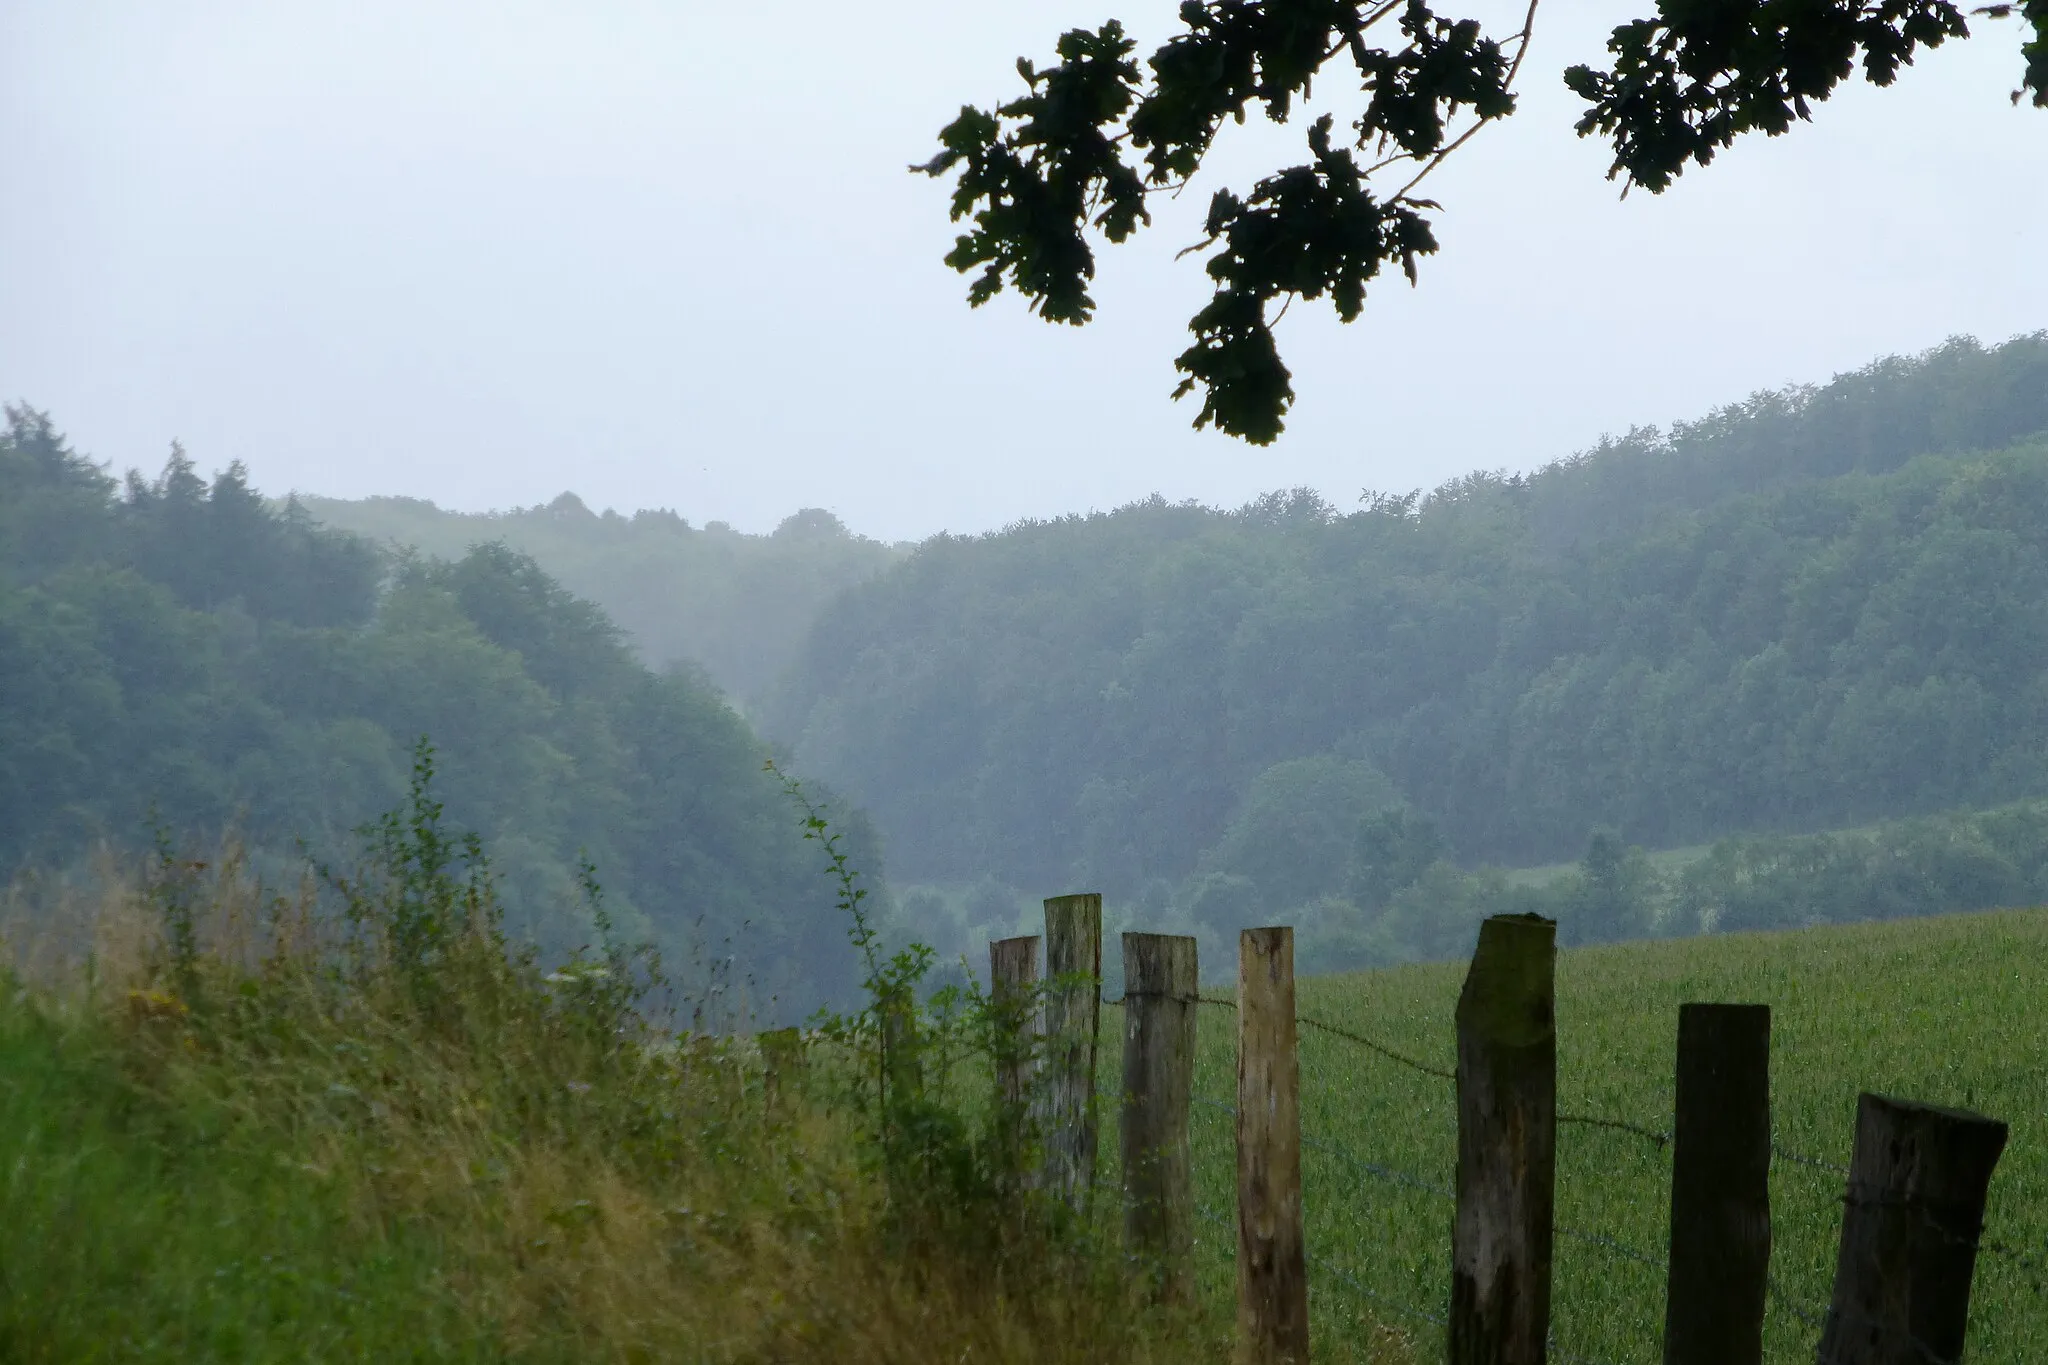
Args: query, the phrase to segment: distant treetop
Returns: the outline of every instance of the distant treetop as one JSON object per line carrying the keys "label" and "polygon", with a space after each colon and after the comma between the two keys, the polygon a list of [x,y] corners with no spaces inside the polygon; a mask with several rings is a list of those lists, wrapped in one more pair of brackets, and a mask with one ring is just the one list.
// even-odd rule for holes
{"label": "distant treetop", "polygon": [[789,539],[824,539],[845,538],[849,533],[843,522],[833,512],[817,508],[804,508],[784,519],[773,532],[775,537]]}

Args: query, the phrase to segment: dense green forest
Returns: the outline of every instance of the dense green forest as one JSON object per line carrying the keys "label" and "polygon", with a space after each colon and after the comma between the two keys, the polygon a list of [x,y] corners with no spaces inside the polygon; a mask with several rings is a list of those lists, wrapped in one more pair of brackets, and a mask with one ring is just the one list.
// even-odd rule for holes
{"label": "dense green forest", "polygon": [[[278,858],[299,847],[330,859],[353,845],[352,829],[403,797],[416,742],[431,737],[450,820],[487,838],[516,927],[560,948],[582,938],[579,860],[593,861],[615,918],[664,947],[680,972],[734,958],[733,983],[796,1010],[848,985],[852,969],[815,846],[806,844],[786,794],[762,767],[769,750],[713,691],[687,671],[653,672],[636,658],[612,620],[503,543],[484,543],[451,561],[389,556],[365,539],[318,525],[302,505],[266,503],[236,465],[207,481],[178,448],[158,477],[115,479],[72,450],[44,414],[10,407],[0,457],[0,876],[32,870],[57,877],[103,843],[134,850],[158,827],[186,848],[204,848],[228,829]],[[843,823],[870,870],[877,861],[857,815]]]}
{"label": "dense green forest", "polygon": [[1364,898],[1360,833],[1393,816],[1426,830],[1416,866],[1525,865],[1579,857],[1603,828],[1623,847],[1672,847],[1754,832],[1819,830],[2048,793],[2048,333],[1985,348],[1963,339],[1916,358],[1886,360],[1821,387],[1764,394],[1668,432],[1640,431],[1524,476],[1478,473],[1423,495],[1368,494],[1350,511],[1305,492],[1274,494],[1233,512],[1153,500],[1111,512],[928,541],[895,568],[844,593],[819,619],[763,722],[805,765],[854,791],[876,815],[898,882],[1101,888],[1122,900],[1195,914],[1220,895],[1267,922],[1328,897]]}
{"label": "dense green forest", "polygon": [[[563,943],[577,932],[576,864],[588,853],[622,915],[680,954],[739,953],[763,993],[806,1002],[845,985],[846,958],[813,857],[762,764],[768,748],[704,681],[745,702],[794,764],[872,812],[880,839],[849,814],[858,866],[913,889],[877,903],[892,935],[973,953],[1052,890],[1100,887],[1122,918],[1222,935],[1241,922],[1295,920],[1309,965],[1346,965],[1452,952],[1484,912],[1541,909],[1582,940],[1988,905],[2048,895],[2048,826],[2031,800],[2048,796],[2048,334],[1882,361],[1824,386],[1763,394],[1667,432],[1641,430],[1525,476],[1477,473],[1426,494],[1365,493],[1353,510],[1295,490],[1230,511],[1161,501],[896,549],[810,510],[763,537],[658,513],[594,514],[573,497],[511,514],[460,517],[411,500],[266,503],[236,467],[205,481],[180,450],[157,478],[116,480],[72,451],[41,414],[12,409],[0,459],[0,865],[70,867],[99,841],[139,842],[156,812],[184,839],[236,826],[265,849],[329,849],[403,791],[411,743],[433,737],[452,816],[490,839],[516,920]],[[1635,850],[1715,844],[1684,868]],[[1545,880],[1493,869],[1569,863]]]}
{"label": "dense green forest", "polygon": [[476,544],[498,540],[531,556],[571,591],[602,604],[650,664],[658,668],[686,662],[699,667],[742,709],[750,709],[791,664],[812,621],[839,590],[874,576],[905,551],[851,533],[831,512],[814,508],[791,514],[769,535],[747,535],[718,520],[698,528],[669,509],[595,513],[571,492],[548,504],[501,513],[459,514],[413,498],[379,497],[355,501],[310,497],[301,500],[306,510],[327,525],[433,557],[457,559]]}

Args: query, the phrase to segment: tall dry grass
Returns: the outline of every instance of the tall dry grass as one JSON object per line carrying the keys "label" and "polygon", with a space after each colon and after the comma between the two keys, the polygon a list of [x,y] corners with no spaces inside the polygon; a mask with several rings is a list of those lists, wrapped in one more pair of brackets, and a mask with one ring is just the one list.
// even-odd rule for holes
{"label": "tall dry grass", "polygon": [[74,882],[17,883],[0,909],[6,960],[0,1030],[0,1240],[0,1355],[10,1359],[352,1359],[944,1362],[1186,1361],[1227,1355],[1226,1333],[1213,1313],[1151,1307],[1105,1240],[1085,1229],[1004,1237],[927,1222],[907,1236],[858,1111],[841,1102],[828,1054],[770,1091],[758,1052],[737,1035],[676,1039],[626,979],[634,963],[613,949],[550,972],[500,933],[490,896],[426,813],[345,877],[267,883],[233,847],[205,860],[158,859],[138,870],[106,857]]}

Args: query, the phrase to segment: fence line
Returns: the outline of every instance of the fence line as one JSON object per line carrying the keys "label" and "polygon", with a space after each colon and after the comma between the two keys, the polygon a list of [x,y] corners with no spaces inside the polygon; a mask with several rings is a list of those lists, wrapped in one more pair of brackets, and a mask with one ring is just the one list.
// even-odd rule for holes
{"label": "fence line", "polygon": [[[2008,1263],[2017,1265],[2039,1276],[2048,1273],[2048,1267],[2025,1252],[2002,1242],[1988,1238],[1980,1238],[1979,1248]],[[2038,1277],[2030,1286],[2038,1293],[2048,1292]]]}
{"label": "fence line", "polygon": [[1650,1141],[1661,1150],[1669,1146],[1672,1140],[1672,1134],[1628,1121],[1594,1116],[1559,1113],[1555,1117],[1556,1123],[1602,1128],[1636,1135]]}
{"label": "fence line", "polygon": [[[1455,1190],[1416,1174],[1364,1159],[1340,1147],[1303,1135],[1301,1142],[1303,1147],[1333,1156],[1368,1175],[1386,1182],[1420,1190],[1441,1197],[1455,1200]],[[1193,1099],[1196,1104],[1235,1116],[1237,1112],[1236,1107],[1209,1097],[1196,1095]]]}
{"label": "fence line", "polygon": [[1823,1171],[1833,1175],[1844,1177],[1849,1175],[1850,1169],[1847,1165],[1790,1151],[1780,1146],[1774,1141],[1771,1145],[1771,1152],[1774,1158],[1790,1163]]}
{"label": "fence line", "polygon": [[[1438,1067],[1418,1060],[1361,1033],[1305,1015],[1297,1015],[1297,1022],[1300,1026],[1325,1033],[1363,1047],[1395,1063],[1433,1077],[1454,1082],[1458,1079],[1455,1070]],[[1672,1133],[1627,1120],[1590,1115],[1559,1113],[1556,1117],[1557,1123],[1601,1128],[1633,1134],[1651,1142],[1661,1149],[1668,1147],[1672,1139]],[[1198,1003],[1234,1009],[1235,1003],[1219,997],[1198,997]],[[1808,1158],[1791,1158],[1828,1168],[1831,1164]],[[1841,1166],[1840,1171],[1846,1175],[1847,1168]]]}
{"label": "fence line", "polygon": [[[1365,1159],[1342,1147],[1304,1134],[1300,1141],[1304,1148],[1331,1156],[1364,1174],[1387,1183],[1417,1190],[1455,1202],[1456,1189],[1411,1172]],[[1665,1258],[1630,1245],[1606,1234],[1560,1225],[1554,1228],[1556,1235],[1603,1250],[1659,1270],[1669,1266]],[[1235,1116],[1235,1107],[1211,1097],[1197,1095],[1192,1098],[1198,1105]]]}
{"label": "fence line", "polygon": [[1302,1142],[1303,1147],[1333,1156],[1365,1174],[1389,1183],[1403,1186],[1455,1201],[1456,1193],[1453,1188],[1430,1181],[1423,1177],[1361,1158],[1337,1146],[1304,1136]]}
{"label": "fence line", "polygon": [[1818,1314],[1800,1305],[1784,1287],[1775,1275],[1766,1274],[1766,1285],[1769,1297],[1809,1328],[1821,1328],[1825,1322],[1825,1309]]}
{"label": "fence line", "polygon": [[1585,1232],[1566,1226],[1555,1226],[1554,1231],[1557,1236],[1605,1250],[1626,1259],[1640,1263],[1660,1271],[1668,1270],[1668,1259],[1631,1246],[1605,1234]]}
{"label": "fence line", "polygon": [[[1190,1105],[1237,1119],[1239,1211],[1226,1256],[1239,1261],[1239,1338],[1260,1359],[1307,1349],[1307,1280],[1327,1273],[1332,1284],[1384,1310],[1449,1330],[1452,1350],[1505,1329],[1504,1344],[1575,1365],[1606,1365],[1560,1349],[1548,1318],[1548,1294],[1424,1308],[1374,1290],[1351,1268],[1304,1255],[1299,1152],[1314,1151],[1358,1175],[1458,1205],[1452,1260],[1463,1267],[1473,1238],[1509,1251],[1496,1260],[1547,1287],[1554,1236],[1667,1276],[1667,1325],[1711,1308],[1761,1334],[1766,1303],[1820,1334],[1820,1353],[1832,1357],[1844,1331],[1881,1333],[1933,1360],[1928,1341],[1961,1341],[1970,1275],[1977,1251],[2014,1267],[2038,1295],[2048,1294],[2048,1250],[1987,1237],[1982,1223],[1984,1188],[2006,1140],[2006,1125],[1981,1116],[1862,1094],[1853,1166],[1793,1150],[1776,1142],[1763,1107],[1745,1133],[1747,1165],[1731,1174],[1699,1165],[1700,1121],[1687,1100],[1686,1078],[1721,1055],[1680,1028],[1678,1109],[1671,1129],[1604,1115],[1560,1112],[1555,1105],[1551,922],[1527,915],[1487,921],[1458,1005],[1457,1067],[1434,1065],[1359,1030],[1299,1013],[1294,1006],[1290,928],[1249,929],[1241,936],[1240,1001],[1195,990],[1191,939],[1167,939],[1187,951],[1189,973],[1172,984],[1192,1044],[1192,1004],[1251,1013],[1239,1034],[1239,1099],[1260,1098],[1254,1109],[1193,1093],[1191,1053],[1177,1081],[1181,1151]],[[1459,1086],[1459,1175],[1455,1186],[1379,1162],[1302,1130],[1295,1094],[1297,1028],[1327,1035],[1402,1068]],[[1751,1267],[1746,1291],[1725,1295],[1700,1285],[1677,1251],[1718,1201],[1760,1198],[1767,1165],[1807,1169],[1844,1182],[1842,1237],[1834,1293],[1822,1312],[1794,1299],[1762,1262]],[[1598,1128],[1639,1138],[1669,1154],[1682,1130],[1688,1141],[1675,1170],[1669,1258],[1607,1234],[1553,1223],[1551,1165],[1558,1125]],[[1952,1206],[1898,1176],[1900,1141],[1935,1152],[1935,1175],[1956,1185],[1955,1217],[1935,1212]],[[1937,1317],[1894,1320],[1899,1287],[1932,1285]],[[1228,1229],[1232,1220],[1191,1198],[1184,1174],[1177,1197],[1182,1229],[1191,1215]],[[1128,990],[1114,1000],[1076,977],[1088,1009],[1127,1007],[1158,993]],[[1126,1145],[1135,1102],[1157,1088],[1143,1074],[1134,1082],[1126,1053]],[[1870,1253],[1899,1246],[1927,1259],[1893,1271]],[[1768,1056],[1743,1054],[1734,1065],[1745,1083],[1767,1073]],[[1769,1015],[1765,1006],[1685,1005],[1681,1022],[1700,1011]],[[1508,1094],[1511,1123],[1472,1100],[1481,1094]],[[1945,1162],[1951,1129],[1971,1137],[1960,1158]],[[1247,1089],[1247,1074],[1279,1094],[1273,1119],[1263,1090]],[[1698,1365],[1714,1360],[1719,1345],[1680,1355]],[[1511,1022],[1525,1017],[1543,1026],[1529,1037],[1514,1033]],[[1592,1175],[1594,1188],[1606,1188],[1616,1171]],[[1893,1205],[1927,1225],[1902,1225]],[[1960,1272],[1961,1295],[1945,1292]],[[1092,937],[1100,979],[1099,929]],[[1287,1254],[1262,1254],[1269,1241]]]}
{"label": "fence line", "polygon": [[[1455,1189],[1404,1170],[1365,1159],[1337,1145],[1302,1134],[1301,1146],[1333,1157],[1370,1178],[1455,1201]],[[1299,1015],[1297,1023],[1366,1048],[1393,1062],[1441,1079],[1456,1080],[1456,1073],[1420,1062],[1355,1031]],[[1553,1228],[1556,1235],[1659,1270],[1668,1269],[1668,1260],[1603,1234],[1560,1225]],[[1980,1238],[1975,1247],[2035,1275],[2029,1286],[2038,1294],[2048,1298],[2048,1264],[1996,1239]],[[1639,1136],[1666,1151],[1674,1135],[1625,1120],[1560,1113],[1555,1122],[1623,1132]],[[1847,1165],[1798,1152],[1773,1142],[1770,1148],[1772,1159],[1846,1178],[1851,1172]],[[1765,1280],[1772,1300],[1810,1329],[1824,1326],[1826,1317],[1796,1303],[1774,1275]],[[1333,1267],[1325,1267],[1365,1297],[1394,1306],[1441,1326],[1444,1319],[1382,1297]],[[1195,1095],[1192,1103],[1235,1117],[1237,1107],[1207,1096]],[[1196,1002],[1236,1011],[1234,1000],[1198,995]],[[1201,1214],[1213,1221],[1224,1221],[1205,1208]],[[1560,1360],[1584,1360],[1559,1351]],[[1122,998],[1104,1004],[1121,1005]]]}
{"label": "fence line", "polygon": [[1456,1081],[1456,1072],[1418,1061],[1361,1034],[1302,1015],[1297,1021],[1302,1025],[1349,1041],[1367,1048],[1396,1063],[1437,1078]]}

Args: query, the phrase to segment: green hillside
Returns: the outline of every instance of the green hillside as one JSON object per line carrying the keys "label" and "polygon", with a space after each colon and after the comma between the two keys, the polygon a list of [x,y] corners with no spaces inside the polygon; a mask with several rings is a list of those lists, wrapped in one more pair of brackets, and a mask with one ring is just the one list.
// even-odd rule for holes
{"label": "green hillside", "polygon": [[[235,465],[207,481],[177,449],[160,476],[114,479],[70,447],[45,415],[10,407],[0,452],[0,884],[24,876],[36,894],[60,900],[106,846],[122,861],[162,840],[189,856],[210,857],[230,830],[280,874],[341,857],[355,829],[403,795],[421,738],[432,741],[450,821],[489,840],[513,926],[559,953],[590,935],[580,864],[593,862],[620,923],[661,943],[678,969],[733,959],[734,982],[763,1007],[797,1012],[852,985],[813,848],[804,842],[784,793],[763,768],[769,749],[715,692],[690,674],[653,672],[636,658],[609,617],[504,544],[485,545],[451,560],[389,560],[370,542],[317,524],[299,504],[268,505]],[[844,823],[867,871],[879,872],[857,816]]]}
{"label": "green hillside", "polygon": [[749,535],[717,520],[698,528],[668,510],[594,513],[574,494],[566,493],[544,506],[481,514],[455,513],[414,498],[376,497],[355,501],[308,497],[300,501],[321,523],[436,558],[458,559],[476,545],[498,540],[528,555],[570,590],[601,605],[654,668],[683,664],[698,667],[738,705],[749,709],[786,670],[815,617],[836,593],[882,572],[902,551],[850,533],[831,513],[816,508],[796,512],[769,535]]}
{"label": "green hillside", "polygon": [[1617,847],[1684,848],[1738,835],[1822,830],[2048,795],[2048,443],[2048,333],[1987,349],[1962,340],[1920,357],[1887,360],[1818,388],[1762,395],[1667,433],[1641,432],[1523,477],[1476,473],[1425,496],[1370,494],[1353,510],[1296,491],[1228,512],[1155,500],[1114,511],[926,542],[899,565],[842,595],[818,622],[762,723],[812,769],[858,793],[879,823],[899,882],[1098,887],[1123,901],[1223,925],[1255,904],[1267,914],[1344,901],[1369,918],[1431,867],[1523,866],[1580,857],[1603,830]]}

